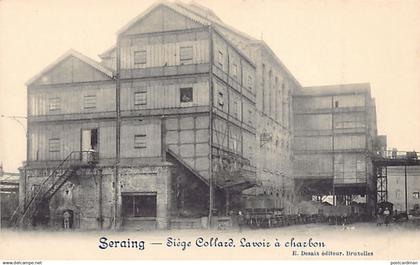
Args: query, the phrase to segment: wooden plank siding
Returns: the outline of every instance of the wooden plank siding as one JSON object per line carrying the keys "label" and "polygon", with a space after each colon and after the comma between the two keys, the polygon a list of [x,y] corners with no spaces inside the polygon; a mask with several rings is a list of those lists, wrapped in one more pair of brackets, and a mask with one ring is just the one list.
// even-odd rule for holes
{"label": "wooden plank siding", "polygon": [[[182,17],[165,8],[159,8],[153,12],[160,13],[159,18],[162,24],[158,21],[148,24],[156,14],[152,14],[145,18],[140,25],[136,26],[121,37],[121,77],[123,78],[121,100],[121,110],[178,109],[209,105],[209,89],[208,75],[202,75],[208,73],[209,53],[209,42],[208,31],[203,29],[189,30],[199,25],[191,24]],[[191,113],[182,115],[168,116],[162,121],[160,117],[154,119],[164,123],[165,132],[163,132],[166,146],[181,157],[188,165],[196,170],[203,176],[208,178],[209,158],[209,150],[208,135],[209,121],[208,114],[198,114]],[[161,151],[160,138],[160,127],[155,127],[154,132],[147,141],[154,149],[146,152],[155,155]],[[185,103],[181,102],[180,89],[192,87],[193,98],[192,102]],[[188,61],[182,61],[180,55],[181,47],[192,47],[192,58]],[[144,92],[147,98],[145,104],[134,104],[134,93]],[[134,60],[135,52],[144,52],[145,57],[144,63],[136,64]],[[165,78],[165,76],[176,76],[176,78]],[[179,31],[164,32],[167,30],[177,30]],[[178,29],[187,29],[184,32]],[[171,23],[167,23],[169,18]],[[134,34],[136,36],[126,36]]]}
{"label": "wooden plank siding", "polygon": [[[29,91],[29,107],[28,112],[29,116],[59,115],[60,114],[90,113],[95,112],[108,112],[115,111],[115,83],[111,81],[105,81],[107,82],[93,83],[77,83],[69,85],[54,85],[46,87],[31,89]],[[85,108],[84,103],[84,96],[96,96],[96,108]],[[49,104],[52,99],[59,99],[59,105],[57,109],[50,109]]]}
{"label": "wooden plank siding", "polygon": [[[208,106],[209,102],[208,86],[208,77],[192,77],[188,78],[182,78],[162,80],[152,80],[147,81],[137,80],[123,83],[121,93],[121,110],[152,109],[177,108],[196,106]],[[193,100],[191,104],[181,103],[180,96],[180,89],[190,87],[193,89]],[[139,105],[135,105],[134,94],[140,92],[145,92],[146,96],[146,104]]]}
{"label": "wooden plank siding", "polygon": [[[174,43],[158,43],[147,45],[143,43],[139,43],[121,48],[121,68],[124,69],[148,68],[155,67],[182,65],[180,58],[180,47],[192,47],[193,51],[193,55],[190,64],[199,64],[208,63],[209,59],[208,46],[208,40],[204,40],[186,41],[182,41]],[[134,53],[138,51],[145,51],[146,55],[146,59],[144,64],[136,63],[134,61]]]}
{"label": "wooden plank siding", "polygon": [[256,91],[255,84],[255,66],[251,63],[231,43],[227,41],[216,32],[213,36],[213,56],[214,60],[213,71],[213,107],[216,111],[214,116],[213,125],[213,136],[214,154],[219,154],[219,150],[238,155],[249,160],[252,166],[255,166],[256,137],[255,130],[257,124],[256,120],[255,95]]}
{"label": "wooden plank siding", "polygon": [[[121,38],[121,79],[147,78],[170,76],[191,75],[208,73],[209,69],[209,39],[208,32],[203,28],[192,31],[162,32],[157,34],[145,35],[138,35],[134,37]],[[191,47],[191,60],[181,60],[181,48]],[[144,57],[141,62],[135,62],[135,53],[142,53]]]}
{"label": "wooden plank siding", "polygon": [[[100,158],[111,158],[115,157],[115,122],[109,121],[89,121],[87,122],[74,122],[70,123],[66,122],[31,124],[29,134],[29,153],[28,161],[62,160],[72,151],[81,151],[81,129],[98,129],[99,137],[99,143],[98,148]],[[52,153],[49,148],[49,139],[58,139],[59,145],[58,151]]]}
{"label": "wooden plank siding", "polygon": [[[141,120],[123,120],[121,126],[121,158],[146,158],[144,157],[153,158],[161,158],[161,121],[158,119],[143,119]],[[139,148],[135,146],[135,135],[145,135],[145,142],[144,147]]]}
{"label": "wooden plank siding", "polygon": [[[204,112],[203,107],[209,107],[209,69],[210,53],[223,49],[226,63],[218,72],[212,73],[217,77],[212,85],[226,88],[224,103],[226,107],[218,108],[218,102],[211,102],[220,112],[213,121],[218,124],[223,122],[228,130],[223,132],[228,139],[227,143],[215,142],[214,145],[247,158],[253,163],[255,152],[256,111],[255,106],[255,67],[251,62],[220,36],[215,34],[215,51],[210,51],[208,29],[196,24],[192,25],[165,8],[158,8],[140,22],[119,36],[121,63],[121,92],[120,103],[122,116],[121,123],[121,160],[140,162],[148,158],[161,161],[162,149],[169,148],[177,154],[190,166],[207,179],[210,165],[209,129],[210,125],[209,112]],[[115,158],[115,121],[105,117],[95,116],[92,120],[55,122],[39,119],[31,125],[31,160],[49,160],[62,159],[69,151],[80,150],[81,129],[94,126],[98,128],[100,158]],[[115,81],[97,83],[78,83],[38,88],[30,91],[30,108],[29,112],[31,116],[46,116],[76,114],[85,115],[91,112],[106,112],[115,113]],[[51,138],[60,139],[60,151],[53,154],[48,150],[48,142]],[[192,88],[192,102],[181,102],[180,90],[184,88]],[[96,96],[96,108],[84,109],[84,96]],[[181,47],[192,47],[191,60],[180,60]],[[49,110],[49,98],[60,98],[60,108]],[[134,63],[135,52],[144,52],[140,57],[142,63]],[[165,19],[172,19],[170,25],[178,24],[176,28],[166,28]],[[145,142],[139,146],[135,144],[137,135]],[[148,22],[164,17],[161,25]],[[162,115],[152,114],[151,110],[161,110]],[[136,100],[137,93],[142,93],[141,102]],[[164,110],[176,110],[170,113]],[[217,125],[212,133],[216,133]],[[163,135],[164,142],[160,141]]]}

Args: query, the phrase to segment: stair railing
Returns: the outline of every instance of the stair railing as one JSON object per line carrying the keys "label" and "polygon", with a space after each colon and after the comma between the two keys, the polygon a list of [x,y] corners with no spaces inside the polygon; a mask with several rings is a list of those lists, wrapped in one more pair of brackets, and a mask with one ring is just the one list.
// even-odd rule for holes
{"label": "stair railing", "polygon": [[[46,179],[41,182],[39,190],[35,194],[26,205],[24,203],[20,204],[13,213],[10,219],[11,223],[16,222],[18,225],[20,221],[24,219],[28,210],[31,206],[34,201],[48,192],[51,187],[55,184],[54,179],[59,169],[64,168],[71,167],[76,161],[80,163],[83,159],[83,154],[87,154],[87,163],[92,164],[97,161],[97,153],[94,151],[72,151],[56,166]],[[52,184],[46,189],[44,189],[48,181],[52,181]],[[23,209],[23,212],[21,216],[19,216],[19,212]],[[17,218],[20,220],[15,220]]]}

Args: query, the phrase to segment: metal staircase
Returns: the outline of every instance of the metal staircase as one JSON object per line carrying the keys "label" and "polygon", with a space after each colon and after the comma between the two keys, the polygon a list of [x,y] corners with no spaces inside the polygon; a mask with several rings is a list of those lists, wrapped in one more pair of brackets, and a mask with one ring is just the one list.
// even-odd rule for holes
{"label": "metal staircase", "polygon": [[14,212],[10,219],[10,223],[13,225],[18,226],[23,228],[31,226],[33,217],[37,215],[40,205],[44,202],[48,202],[54,195],[67,181],[75,172],[79,168],[83,166],[92,166],[96,161],[96,153],[91,151],[73,151],[63,160],[58,164],[45,180],[41,183],[39,188],[26,204],[20,204]]}

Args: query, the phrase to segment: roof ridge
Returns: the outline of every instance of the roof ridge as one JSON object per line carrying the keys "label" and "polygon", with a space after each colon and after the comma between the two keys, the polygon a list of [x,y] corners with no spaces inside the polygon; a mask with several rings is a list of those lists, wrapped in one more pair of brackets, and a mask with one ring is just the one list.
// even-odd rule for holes
{"label": "roof ridge", "polygon": [[[196,15],[202,17],[202,18],[207,20],[211,23],[216,24],[221,27],[234,33],[250,41],[253,41],[258,40],[253,37],[245,33],[240,31],[229,25],[224,22],[219,17],[219,20],[216,19],[216,20],[210,17],[204,17],[198,12],[192,9],[189,5],[184,3],[180,1],[176,1],[173,3]],[[208,7],[202,6],[206,9]],[[211,11],[214,13],[212,10]]]}
{"label": "roof ridge", "polygon": [[165,6],[182,15],[186,16],[193,21],[207,26],[209,23],[196,14],[190,15],[192,14],[187,14],[181,10],[179,10],[179,6],[174,3],[166,1],[160,1],[152,5],[138,15],[136,16],[132,19],[125,25],[119,30],[117,32],[118,35],[126,31],[127,30],[141,19],[155,8],[161,5]]}
{"label": "roof ridge", "polygon": [[110,69],[104,66],[97,61],[73,49],[69,49],[69,50],[55,60],[46,67],[36,75],[31,78],[24,84],[28,86],[37,80],[43,75],[51,70],[58,64],[70,56],[74,56],[75,57],[96,69],[97,70],[103,73],[109,77],[112,78],[114,77],[114,72]]}

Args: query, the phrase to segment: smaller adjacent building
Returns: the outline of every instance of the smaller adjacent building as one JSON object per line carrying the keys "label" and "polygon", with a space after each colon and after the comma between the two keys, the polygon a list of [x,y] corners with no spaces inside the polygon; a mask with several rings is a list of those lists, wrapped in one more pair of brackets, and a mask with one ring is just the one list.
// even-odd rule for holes
{"label": "smaller adjacent building", "polygon": [[[393,203],[393,211],[397,210],[398,212],[402,212],[409,211],[414,208],[415,204],[420,205],[420,166],[409,166],[405,168],[404,166],[388,166],[387,169],[387,198],[389,202]],[[405,203],[407,197],[407,206]],[[406,174],[407,178],[404,178]]]}
{"label": "smaller adjacent building", "polygon": [[2,171],[4,170],[0,166],[0,218],[1,222],[0,227],[8,227],[10,218],[15,210],[18,206],[19,202],[19,177],[20,179],[19,173],[11,173]]}
{"label": "smaller adjacent building", "polygon": [[369,83],[360,84],[345,84],[329,86],[306,87],[296,92],[293,97],[294,131],[294,172],[296,189],[300,196],[308,199],[312,196],[333,195],[344,202],[358,195],[363,197],[368,205],[373,208],[376,200],[375,192],[376,180],[373,170],[372,160],[376,152],[377,141],[376,114],[375,101],[371,96]]}

